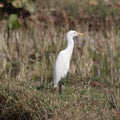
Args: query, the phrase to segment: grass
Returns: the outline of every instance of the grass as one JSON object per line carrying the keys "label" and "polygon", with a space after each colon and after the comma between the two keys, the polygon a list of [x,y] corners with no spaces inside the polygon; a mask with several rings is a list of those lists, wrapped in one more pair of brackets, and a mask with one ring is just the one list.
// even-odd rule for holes
{"label": "grass", "polygon": [[[22,28],[18,30],[11,30],[9,36],[6,30],[6,20],[0,26],[0,87],[0,119],[3,120],[67,120],[119,120],[120,116],[120,59],[120,36],[119,25],[116,27],[113,23],[108,31],[102,23],[99,31],[95,31],[94,29],[89,30],[89,20],[86,24],[83,22],[80,24],[76,21],[74,26],[75,30],[88,34],[86,37],[80,38],[79,37],[75,38],[75,45],[72,57],[69,73],[67,77],[64,81],[63,89],[63,93],[61,96],[57,93],[59,92],[53,88],[53,80],[52,76],[53,72],[53,65],[55,61],[57,55],[60,50],[66,48],[66,40],[65,35],[70,25],[66,22],[65,28],[61,25],[59,28],[57,25],[56,27],[52,20],[46,23],[42,22],[34,24],[33,23],[34,27],[30,28]],[[59,5],[59,8],[63,9],[64,8],[68,12],[66,16],[68,15],[73,17],[76,16],[76,10],[78,15],[83,9],[74,3],[71,6],[72,0],[67,6],[65,1],[59,2],[55,1],[48,4],[47,5],[45,1],[41,1],[41,8],[44,7],[49,9],[53,8],[58,9],[55,5]],[[98,7],[103,8],[98,5],[93,7],[85,7],[84,11],[91,12]],[[105,10],[105,14],[101,13],[103,15],[108,15],[109,17],[111,11]],[[89,2],[87,1],[81,1],[81,6],[83,6]],[[100,12],[97,8],[98,12]],[[68,13],[72,13],[71,15]]]}
{"label": "grass", "polygon": [[[75,39],[75,46],[73,54],[71,63],[70,72],[65,82],[63,90],[63,95],[59,96],[57,91],[53,89],[52,82],[52,75],[53,65],[58,52],[66,46],[66,40],[65,35],[66,31],[55,28],[49,28],[43,31],[37,27],[33,29],[24,30],[12,31],[8,40],[6,34],[4,35],[3,29],[1,32],[0,59],[1,59],[0,64],[1,68],[0,75],[0,119],[11,120],[9,119],[16,120],[14,119],[25,120],[45,120],[49,119],[56,120],[62,120],[73,119],[80,120],[84,119],[89,120],[102,120],[115,120],[119,119],[120,106],[119,102],[120,92],[120,76],[119,78],[120,70],[120,58],[120,42],[119,37],[120,33],[115,31],[115,28],[110,31],[106,31],[105,33],[92,31],[84,38],[79,38]],[[77,31],[81,31],[81,25],[76,28]],[[87,25],[82,29],[87,33]],[[5,43],[8,41],[8,44]]]}

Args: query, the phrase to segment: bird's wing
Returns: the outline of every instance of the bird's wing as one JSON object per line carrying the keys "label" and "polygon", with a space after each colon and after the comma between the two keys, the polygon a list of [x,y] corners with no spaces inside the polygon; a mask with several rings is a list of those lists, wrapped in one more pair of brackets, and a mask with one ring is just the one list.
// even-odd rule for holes
{"label": "bird's wing", "polygon": [[58,86],[57,85],[58,83],[61,79],[62,78],[66,76],[69,69],[69,67],[66,60],[66,55],[64,51],[64,50],[60,52],[57,57],[54,67],[54,85]]}
{"label": "bird's wing", "polygon": [[55,65],[57,74],[61,75],[61,77],[63,77],[67,74],[69,67],[67,61],[66,55],[64,51],[61,51],[58,55],[58,57],[57,57]]}

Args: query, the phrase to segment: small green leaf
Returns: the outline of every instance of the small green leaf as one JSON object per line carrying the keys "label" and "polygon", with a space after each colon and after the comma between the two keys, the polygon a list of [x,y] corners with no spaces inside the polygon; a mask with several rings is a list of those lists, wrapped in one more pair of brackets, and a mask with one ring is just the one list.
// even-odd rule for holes
{"label": "small green leaf", "polygon": [[9,29],[16,29],[20,28],[21,25],[20,24],[18,20],[18,16],[15,14],[11,14],[9,17],[8,21],[7,26]]}

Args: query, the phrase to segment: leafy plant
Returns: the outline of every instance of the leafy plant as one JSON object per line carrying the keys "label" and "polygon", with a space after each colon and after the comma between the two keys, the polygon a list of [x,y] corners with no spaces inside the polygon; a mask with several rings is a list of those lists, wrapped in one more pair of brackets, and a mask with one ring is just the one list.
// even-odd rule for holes
{"label": "leafy plant", "polygon": [[8,29],[17,29],[21,27],[21,26],[18,19],[18,15],[14,14],[11,14],[8,19],[7,25]]}

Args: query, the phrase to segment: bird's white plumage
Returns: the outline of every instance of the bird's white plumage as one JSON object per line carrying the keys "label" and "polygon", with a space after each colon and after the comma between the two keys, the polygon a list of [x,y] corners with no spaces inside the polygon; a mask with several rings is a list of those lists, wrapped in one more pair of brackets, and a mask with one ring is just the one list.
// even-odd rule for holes
{"label": "bird's white plumage", "polygon": [[79,33],[73,30],[72,30],[68,32],[67,35],[67,47],[58,54],[56,61],[54,65],[54,72],[53,77],[54,83],[54,87],[57,87],[60,80],[66,76],[69,70],[71,56],[73,51],[74,43],[73,37],[79,35],[79,34],[82,35],[82,33]]}
{"label": "bird's white plumage", "polygon": [[58,81],[59,83],[60,79],[65,77],[66,76],[69,69],[69,63],[67,59],[66,53],[65,52],[67,51],[63,50],[58,54],[57,59],[54,66],[54,87],[57,87],[58,85]]}

